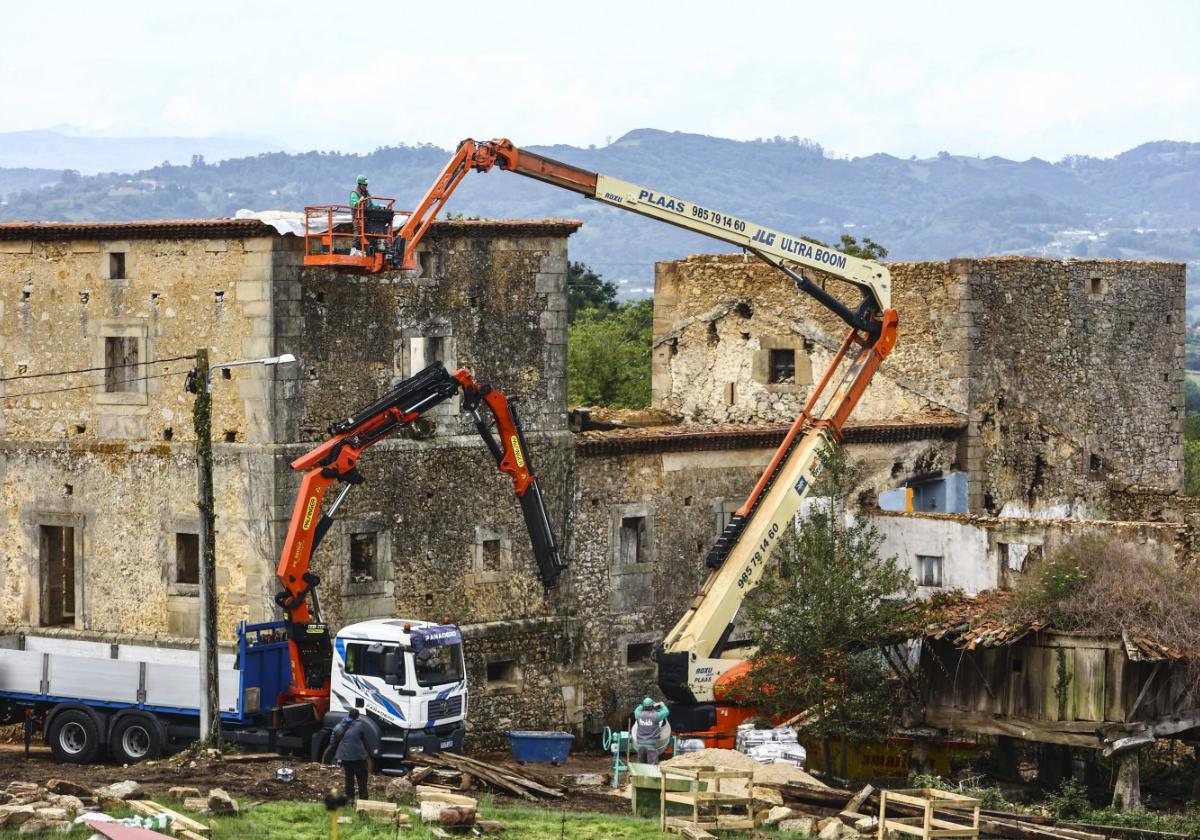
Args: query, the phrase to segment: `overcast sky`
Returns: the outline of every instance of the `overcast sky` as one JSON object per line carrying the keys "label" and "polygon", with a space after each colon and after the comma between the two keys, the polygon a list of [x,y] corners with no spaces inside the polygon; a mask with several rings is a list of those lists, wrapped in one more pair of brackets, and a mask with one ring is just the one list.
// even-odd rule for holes
{"label": "overcast sky", "polygon": [[419,3],[407,0],[365,2],[163,1],[7,3],[0,38],[0,132],[70,125],[82,133],[110,136],[234,136],[272,140],[289,148],[361,151],[399,142],[451,145],[465,136],[508,136],[519,144],[603,144],[631,129],[650,127],[743,139],[775,135],[811,137],[835,154],[933,155],[936,151],[1057,160],[1071,152],[1108,156],[1152,139],[1200,140],[1200,3],[1183,0],[1040,2],[804,2],[609,0],[598,2]]}

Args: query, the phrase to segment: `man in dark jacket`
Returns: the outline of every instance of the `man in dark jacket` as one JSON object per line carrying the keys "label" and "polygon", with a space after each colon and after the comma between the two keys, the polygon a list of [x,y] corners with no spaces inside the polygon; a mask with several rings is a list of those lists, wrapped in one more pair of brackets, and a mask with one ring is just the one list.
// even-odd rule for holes
{"label": "man in dark jacket", "polygon": [[357,779],[359,798],[367,799],[368,762],[370,753],[367,724],[360,718],[360,709],[356,707],[335,727],[331,737],[331,744],[335,749],[335,760],[343,766],[345,777],[345,797],[352,804],[355,800],[355,779]]}

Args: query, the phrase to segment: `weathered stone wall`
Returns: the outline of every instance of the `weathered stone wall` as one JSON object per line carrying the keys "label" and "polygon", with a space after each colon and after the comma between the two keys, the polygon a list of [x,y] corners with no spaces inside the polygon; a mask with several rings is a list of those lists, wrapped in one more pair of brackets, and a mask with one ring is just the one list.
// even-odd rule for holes
{"label": "weathered stone wall", "polygon": [[[702,255],[656,265],[653,376],[653,403],[693,422],[790,422],[800,413],[811,390],[839,348],[850,328],[811,298],[798,291],[785,275],[763,262],[734,255]],[[960,281],[949,272],[947,263],[898,263],[889,265],[893,279],[893,306],[901,313],[897,346],[878,371],[853,416],[857,419],[888,419],[943,410],[966,412],[966,370],[959,304]],[[796,382],[774,385],[766,381],[765,364],[771,347],[795,347]],[[822,274],[828,289],[853,305],[860,299],[857,290]]]}
{"label": "weathered stone wall", "polygon": [[[274,250],[282,240],[267,236],[245,239],[164,238],[97,241],[0,241],[0,368],[6,377],[99,367],[91,373],[0,383],[5,398],[0,405],[0,431],[6,438],[34,440],[191,440],[191,396],[183,390],[183,375],[192,363],[181,359],[131,370],[132,392],[107,393],[103,385],[105,336],[124,336],[139,341],[139,362],[189,355],[206,346],[213,362],[256,356],[258,337],[271,335],[269,284]],[[274,372],[260,367],[231,371],[233,381],[216,384],[213,390],[213,429],[217,440],[230,433],[237,442],[270,442],[261,423],[267,412],[264,387]],[[111,254],[124,254],[124,278],[113,279]],[[32,394],[62,388],[77,388],[59,393]]]}
{"label": "weathered stone wall", "polygon": [[[1183,358],[1185,273],[1183,264],[1118,261],[1087,261],[1003,257],[930,263],[890,263],[900,338],[852,416],[858,420],[914,416],[938,409],[968,414],[969,430],[963,441],[972,511],[1096,516],[1103,512],[1106,482],[1151,484],[1178,490],[1182,477]],[[657,266],[653,395],[655,404],[694,422],[789,420],[796,415],[846,329],[835,318],[796,290],[774,268],[736,256],[698,256]],[[764,365],[772,347],[797,347],[796,383],[772,384],[764,380]]]}
{"label": "weathered stone wall", "polygon": [[[775,450],[771,449],[723,449],[715,439],[712,448],[698,451],[670,451],[671,439],[665,436],[658,452],[588,454],[588,448],[605,439],[605,433],[588,433],[576,461],[576,484],[570,533],[571,595],[579,621],[574,664],[588,676],[583,701],[585,720],[590,727],[619,723],[644,695],[657,693],[655,668],[650,660],[627,662],[630,646],[660,643],[709,574],[703,562],[729,514],[743,503]],[[956,445],[952,440],[927,439],[895,443],[858,443],[850,445],[850,456],[862,467],[864,492],[871,498],[919,463],[952,467]],[[619,550],[621,518],[645,516],[648,538],[646,561],[630,565],[623,563]]]}
{"label": "weathered stone wall", "polygon": [[[870,519],[884,539],[880,549],[881,556],[895,556],[918,584],[917,594],[924,598],[940,591],[960,590],[970,593],[1015,586],[1040,562],[1083,537],[1095,537],[1133,548],[1139,556],[1151,555],[1181,563],[1190,555],[1193,531],[1188,527],[1164,522],[1075,520],[970,515],[874,512]],[[941,559],[940,585],[922,586],[920,557]]]}
{"label": "weathered stone wall", "polygon": [[[74,571],[76,592],[74,628],[117,634],[195,636],[198,619],[197,586],[175,581],[176,533],[198,533],[199,519],[195,505],[196,469],[191,445],[152,443],[124,445],[74,442],[4,442],[0,451],[0,491],[4,513],[0,518],[0,624],[36,626],[44,620],[43,590],[47,585],[38,557],[41,526],[67,526],[75,529]],[[231,639],[238,621],[271,618],[275,548],[271,531],[257,511],[269,497],[274,478],[270,461],[243,446],[217,444],[214,471],[218,558],[217,581],[220,636]]]}
{"label": "weathered stone wall", "polygon": [[950,270],[966,284],[963,305],[970,342],[971,387],[968,462],[972,510],[1102,514],[1107,482],[1147,484],[1175,490],[1181,488],[1185,309],[1185,268],[1183,264],[1103,260],[1086,261],[1001,257],[951,261]]}

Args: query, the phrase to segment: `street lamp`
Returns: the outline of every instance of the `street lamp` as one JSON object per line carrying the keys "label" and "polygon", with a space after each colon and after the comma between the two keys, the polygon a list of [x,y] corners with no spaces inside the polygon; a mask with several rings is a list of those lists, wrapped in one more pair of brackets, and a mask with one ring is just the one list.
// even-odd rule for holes
{"label": "street lamp", "polygon": [[199,557],[199,656],[200,722],[199,740],[210,746],[218,746],[220,739],[219,691],[215,570],[215,513],[213,497],[213,466],[211,428],[211,373],[214,368],[224,369],[255,364],[269,366],[296,362],[295,356],[289,353],[260,359],[231,361],[210,367],[207,348],[196,351],[196,365],[187,388],[196,394],[193,410],[193,421],[196,439],[198,506],[200,512]]}

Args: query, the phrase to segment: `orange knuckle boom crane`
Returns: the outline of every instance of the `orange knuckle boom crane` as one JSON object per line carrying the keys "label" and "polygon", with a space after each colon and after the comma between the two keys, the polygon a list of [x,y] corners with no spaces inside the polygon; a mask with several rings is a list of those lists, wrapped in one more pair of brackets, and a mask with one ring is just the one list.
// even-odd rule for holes
{"label": "orange knuckle boom crane", "polygon": [[[738,509],[708,555],[709,577],[656,652],[659,688],[671,703],[671,714],[676,730],[704,738],[713,746],[731,746],[738,722],[760,713],[726,701],[726,690],[746,669],[750,651],[731,640],[740,605],[762,577],[772,553],[822,468],[820,457],[825,442],[838,439],[846,421],[896,340],[898,317],[891,305],[891,278],[886,266],[686,200],[518,148],[505,138],[484,142],[465,139],[414,210],[400,215],[388,199],[372,220],[351,220],[338,206],[306,207],[306,263],[366,272],[416,269],[416,247],[469,171],[487,172],[496,167],[581,194],[593,200],[733,244],[771,264],[850,327],[848,334],[744,504]],[[848,305],[812,278],[813,270],[856,287],[862,296],[858,305]]]}
{"label": "orange knuckle boom crane", "polygon": [[[391,758],[401,759],[421,741],[416,730],[430,730],[440,723],[441,731],[425,748],[461,748],[466,688],[461,652],[461,636],[455,627],[431,627],[429,622],[378,620],[349,625],[330,641],[317,593],[321,579],[312,569],[313,554],[333,524],[335,514],[352,487],[364,480],[358,469],[359,456],[367,449],[410,426],[431,409],[462,391],[462,407],[470,416],[500,471],[511,479],[522,508],[543,586],[553,588],[564,565],[532,466],[514,399],[475,379],[465,368],[450,373],[437,362],[398,384],[372,404],[330,426],[330,439],[290,464],[303,475],[276,572],[283,588],[274,598],[286,615],[292,681],[283,699],[294,717],[324,718],[327,727],[362,698],[383,745],[383,759],[389,758],[386,741],[394,741]],[[437,650],[445,683],[421,679],[429,658],[411,655]],[[329,504],[327,494],[336,481],[344,486]]]}

